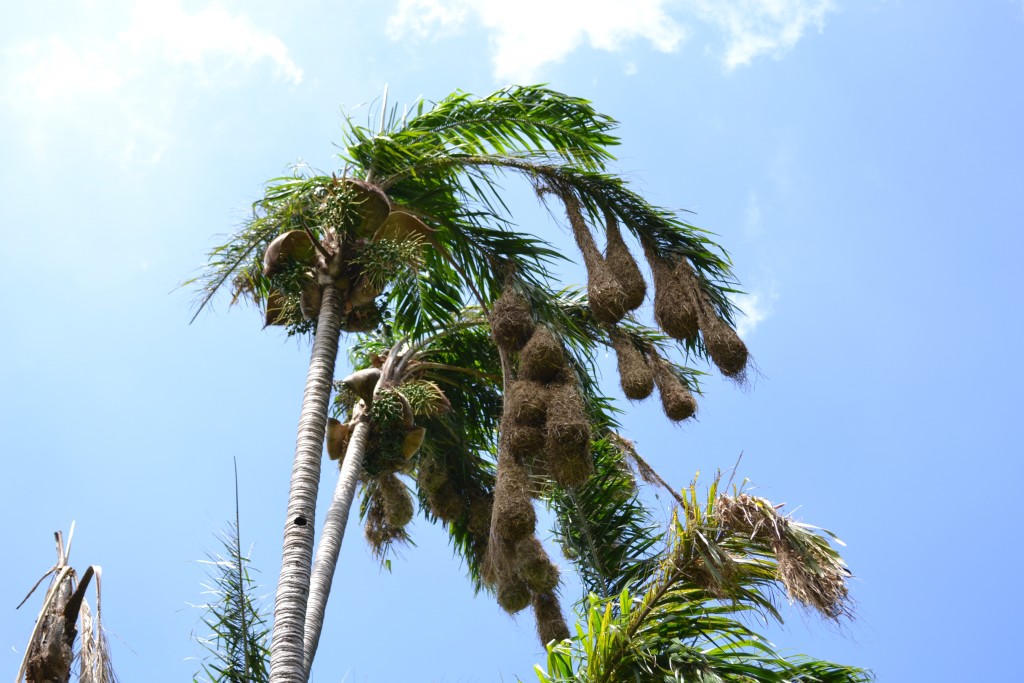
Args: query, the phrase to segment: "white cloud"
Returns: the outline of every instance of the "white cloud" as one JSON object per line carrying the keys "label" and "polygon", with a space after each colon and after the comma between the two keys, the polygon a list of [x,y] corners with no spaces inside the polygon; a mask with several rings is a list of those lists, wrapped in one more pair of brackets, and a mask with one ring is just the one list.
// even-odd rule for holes
{"label": "white cloud", "polygon": [[730,297],[732,301],[743,314],[738,318],[736,330],[741,337],[746,338],[751,333],[774,312],[774,306],[779,297],[776,285],[772,283],[766,290],[749,292],[744,294],[737,294]]}
{"label": "white cloud", "polygon": [[808,29],[823,30],[825,15],[836,8],[833,0],[683,0],[698,18],[722,31],[726,38],[725,66],[730,69],[750,64],[756,57],[766,55],[778,58],[794,47]]}
{"label": "white cloud", "polygon": [[273,34],[253,26],[245,17],[231,15],[222,7],[211,6],[190,14],[181,5],[180,0],[150,0],[137,2],[133,10],[133,19],[129,28],[118,37],[134,53],[155,48],[161,51],[164,59],[171,64],[187,63],[201,69],[218,62],[221,69],[239,64],[247,68],[267,59],[275,65],[278,75],[298,85],[302,79],[302,70],[293,62],[284,43]]}
{"label": "white cloud", "polygon": [[[394,40],[410,37],[435,39],[460,33],[473,18],[489,31],[494,75],[500,80],[531,82],[537,80],[544,66],[560,61],[585,43],[595,49],[615,51],[631,40],[645,40],[662,53],[674,51],[691,33],[682,20],[708,24],[724,34],[726,41],[725,64],[729,69],[748,64],[757,57],[764,55],[779,57],[794,46],[808,29],[822,30],[825,15],[834,8],[834,0],[643,0],[626,3],[619,0],[522,0],[399,0],[397,9],[387,22],[386,34]],[[684,10],[670,14],[668,9],[678,7]]]}
{"label": "white cloud", "polygon": [[[198,86],[229,86],[254,67],[264,64],[271,66],[278,78],[293,85],[302,81],[302,70],[294,63],[285,44],[272,33],[254,26],[249,20],[214,5],[188,12],[179,0],[136,0],[128,13],[109,6],[102,23],[54,35],[27,40],[4,50],[0,67],[0,100],[9,112],[19,116],[25,139],[38,152],[53,136],[71,133],[100,147],[99,152],[124,164],[154,163],[174,140],[175,105],[183,88]],[[95,3],[87,3],[83,10],[95,16]]]}
{"label": "white cloud", "polygon": [[421,38],[449,35],[463,29],[471,17],[475,17],[490,33],[494,74],[498,79],[525,82],[537,81],[542,67],[559,61],[585,43],[596,49],[616,51],[628,40],[644,39],[657,50],[667,52],[674,50],[686,38],[686,30],[663,11],[663,0],[635,0],[627,4],[617,0],[521,0],[515,3],[504,0],[399,0],[398,8],[387,22],[387,35],[396,40],[409,36]]}

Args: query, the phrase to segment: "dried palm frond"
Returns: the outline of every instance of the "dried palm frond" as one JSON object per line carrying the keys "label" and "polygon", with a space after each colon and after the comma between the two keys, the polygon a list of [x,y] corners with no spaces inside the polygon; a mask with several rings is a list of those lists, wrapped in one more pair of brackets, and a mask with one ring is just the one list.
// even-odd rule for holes
{"label": "dried palm frond", "polygon": [[[101,567],[90,565],[80,577],[68,563],[74,528],[73,524],[65,547],[62,532],[56,531],[57,563],[43,575],[18,607],[25,603],[47,576],[52,576],[16,678],[16,683],[45,683],[69,680],[73,661],[77,655],[80,661],[79,679],[85,683],[116,683],[116,677],[112,667],[109,650],[100,617],[101,594],[100,589]],[[87,589],[95,577],[96,617],[94,620],[85,596]],[[80,621],[82,634],[78,654],[74,649]]]}
{"label": "dried palm frond", "polygon": [[779,508],[766,499],[742,493],[733,496],[721,495],[716,502],[717,513],[724,527],[770,545],[776,559],[778,579],[783,583],[790,598],[834,620],[852,615],[846,580],[850,577],[850,572],[841,558],[829,545],[825,538],[812,532],[810,527],[796,522],[779,512]]}

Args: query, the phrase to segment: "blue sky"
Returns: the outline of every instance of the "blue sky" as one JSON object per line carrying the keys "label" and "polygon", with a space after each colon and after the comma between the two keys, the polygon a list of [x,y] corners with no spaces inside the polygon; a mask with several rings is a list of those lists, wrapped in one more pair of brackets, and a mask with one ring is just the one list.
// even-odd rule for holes
{"label": "blue sky", "polygon": [[[846,543],[859,619],[838,630],[797,612],[774,640],[783,647],[874,669],[882,681],[988,679],[1017,667],[1010,641],[1017,598],[1008,573],[1018,562],[1013,484],[1021,476],[1021,288],[1018,274],[1024,191],[1024,3],[878,0],[638,0],[634,2],[415,0],[377,3],[64,0],[9,7],[0,31],[0,208],[6,317],[0,347],[0,430],[8,473],[0,482],[1,670],[15,671],[40,601],[12,610],[53,559],[51,533],[77,520],[72,563],[104,567],[104,613],[123,680],[187,681],[195,669],[202,569],[197,563],[232,513],[232,456],[240,463],[242,532],[269,595],[275,582],[294,436],[308,349],[261,325],[258,313],[220,303],[190,326],[193,294],[175,287],[202,263],[206,251],[238,224],[266,181],[299,160],[332,171],[343,111],[362,118],[388,85],[391,102],[438,99],[457,88],[483,95],[509,82],[539,82],[588,99],[621,122],[617,169],[656,203],[694,212],[689,220],[718,234],[744,286],[742,331],[762,374],[748,390],[711,378],[695,423],[672,428],[649,403],[630,408],[626,433],[664,476],[679,486],[736,462],[763,495],[794,508],[799,519],[835,530]],[[388,575],[373,562],[355,523],[349,528],[314,681],[528,681],[540,654],[529,615],[509,619],[487,598],[476,599],[440,533],[421,523]],[[525,188],[508,183],[521,226],[568,244]],[[336,475],[325,467],[325,505]]]}

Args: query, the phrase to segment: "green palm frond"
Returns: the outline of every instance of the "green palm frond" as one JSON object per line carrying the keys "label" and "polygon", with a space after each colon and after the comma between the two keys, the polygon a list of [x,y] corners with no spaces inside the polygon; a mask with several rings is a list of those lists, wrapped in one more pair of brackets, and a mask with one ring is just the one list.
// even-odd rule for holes
{"label": "green palm frond", "polygon": [[[654,571],[645,572],[615,595],[591,593],[574,638],[551,647],[545,668],[537,667],[538,678],[544,683],[599,682],[649,680],[770,683],[822,681],[852,683],[874,680],[868,671],[798,655],[786,655],[746,624],[745,614],[783,621],[772,600],[780,582],[779,561],[764,540],[740,531],[734,522],[721,518],[718,505],[726,498],[718,494],[718,479],[714,480],[704,501],[699,499],[695,484],[683,492],[680,515],[670,527],[668,541],[657,555],[648,555],[656,564]],[[801,532],[823,539],[829,533],[813,534],[808,526],[800,526]],[[784,533],[769,536],[778,540]]]}
{"label": "green palm frond", "polygon": [[622,453],[609,437],[593,443],[592,448],[595,458],[595,473],[585,484],[575,489],[555,488],[547,499],[556,516],[556,539],[576,569],[586,594],[617,595],[626,587],[644,583],[658,566],[659,553],[664,543],[664,532],[653,523],[649,510],[639,501],[635,480],[624,464]]}
{"label": "green palm frond", "polygon": [[588,101],[538,86],[510,86],[483,98],[458,91],[428,108],[423,100],[418,103],[415,116],[396,125],[396,117],[392,116],[392,124],[379,133],[350,124],[348,145],[345,156],[353,164],[382,179],[408,168],[411,161],[454,154],[508,154],[527,153],[556,156],[585,168],[599,168],[604,160],[611,158],[606,148],[618,144],[618,139],[609,133],[617,124],[613,119],[597,112]]}
{"label": "green palm frond", "polygon": [[[202,666],[206,681],[213,683],[263,683],[269,679],[269,659],[268,638],[270,630],[253,594],[255,587],[250,571],[250,558],[241,551],[237,527],[234,523],[219,537],[223,552],[208,554],[209,578],[211,583],[205,586],[205,594],[212,599],[199,607],[206,611],[202,621],[208,630],[209,634],[195,637],[207,654]],[[197,675],[193,680],[200,681]]]}

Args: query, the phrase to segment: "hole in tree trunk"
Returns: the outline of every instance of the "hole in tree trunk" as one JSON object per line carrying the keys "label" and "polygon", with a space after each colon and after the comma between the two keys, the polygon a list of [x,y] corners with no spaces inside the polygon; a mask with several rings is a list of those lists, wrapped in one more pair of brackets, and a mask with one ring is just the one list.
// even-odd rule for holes
{"label": "hole in tree trunk", "polygon": [[306,525],[307,521],[305,517],[299,516],[294,521],[294,525],[302,527]]}

